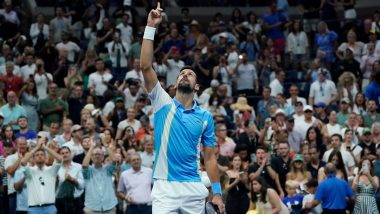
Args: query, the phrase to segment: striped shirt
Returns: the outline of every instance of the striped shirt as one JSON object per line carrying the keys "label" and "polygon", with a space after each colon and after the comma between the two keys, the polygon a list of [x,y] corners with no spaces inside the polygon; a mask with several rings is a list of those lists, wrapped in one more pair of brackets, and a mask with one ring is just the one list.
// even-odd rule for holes
{"label": "striped shirt", "polygon": [[153,178],[171,181],[188,182],[200,182],[199,167],[199,158],[201,145],[208,147],[215,147],[214,121],[211,113],[199,107],[195,101],[192,109],[186,109],[178,100],[171,98],[161,86],[158,82],[149,95],[154,111],[155,143],[156,153],[153,171]]}

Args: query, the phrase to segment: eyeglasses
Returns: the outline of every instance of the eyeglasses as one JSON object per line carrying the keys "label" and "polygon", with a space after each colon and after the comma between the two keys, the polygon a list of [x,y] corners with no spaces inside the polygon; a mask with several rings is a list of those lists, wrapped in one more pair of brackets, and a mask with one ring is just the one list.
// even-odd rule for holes
{"label": "eyeglasses", "polygon": [[42,177],[39,177],[40,184],[43,186],[45,185],[45,183]]}

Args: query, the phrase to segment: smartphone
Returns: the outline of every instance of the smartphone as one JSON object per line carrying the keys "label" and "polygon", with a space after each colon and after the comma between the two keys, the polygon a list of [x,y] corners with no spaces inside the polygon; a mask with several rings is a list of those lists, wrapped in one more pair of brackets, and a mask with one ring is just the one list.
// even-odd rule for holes
{"label": "smartphone", "polygon": [[243,57],[243,55],[239,55],[239,59],[242,59]]}
{"label": "smartphone", "polygon": [[362,165],[362,169],[368,172],[369,168],[368,164],[367,163],[363,163]]}

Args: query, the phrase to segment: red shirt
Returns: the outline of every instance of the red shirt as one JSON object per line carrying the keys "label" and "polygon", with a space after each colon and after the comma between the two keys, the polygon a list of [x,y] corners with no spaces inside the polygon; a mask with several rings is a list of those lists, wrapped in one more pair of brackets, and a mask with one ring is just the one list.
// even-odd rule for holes
{"label": "red shirt", "polygon": [[9,77],[5,75],[0,77],[0,81],[2,81],[4,85],[4,89],[5,93],[8,93],[9,91],[13,91],[18,95],[23,85],[23,81],[20,77],[13,75],[13,77]]}

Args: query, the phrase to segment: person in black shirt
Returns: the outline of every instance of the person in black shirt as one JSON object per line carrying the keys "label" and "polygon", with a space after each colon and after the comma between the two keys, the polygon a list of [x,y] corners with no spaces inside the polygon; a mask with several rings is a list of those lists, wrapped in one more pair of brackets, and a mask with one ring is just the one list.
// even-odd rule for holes
{"label": "person in black shirt", "polygon": [[108,52],[107,48],[105,44],[111,42],[113,39],[114,27],[113,29],[110,20],[106,17],[102,19],[103,27],[99,30],[97,32],[96,37],[96,41],[97,45],[96,46],[96,50],[98,54],[107,54]]}
{"label": "person in black shirt", "polygon": [[320,153],[317,146],[315,145],[311,145],[309,148],[310,162],[306,164],[307,172],[308,170],[311,174],[312,178],[317,178],[318,176],[318,170],[322,167],[324,167],[326,163],[324,161],[320,160]]}
{"label": "person in black shirt", "polygon": [[[291,161],[289,155],[290,150],[290,146],[288,142],[286,141],[281,141],[278,143],[277,150],[278,154],[271,162],[271,166],[275,172],[279,175],[279,182],[282,189],[282,190],[285,189],[286,175],[290,170],[290,165]],[[282,193],[282,197],[284,195],[283,191]],[[280,194],[281,196],[281,191]]]}
{"label": "person in black shirt", "polygon": [[371,160],[375,160],[376,158],[376,145],[372,140],[371,135],[372,137],[371,130],[368,128],[364,128],[360,140],[359,146],[363,148],[361,156],[369,158]]}
{"label": "person in black shirt", "polygon": [[[267,184],[271,187],[275,189],[279,192],[280,196],[283,197],[284,193],[283,189],[280,184],[279,180],[279,176],[269,163],[268,158],[268,151],[265,147],[261,146],[258,146],[256,150],[256,160],[253,164],[248,167],[248,174],[249,178],[251,181],[255,179],[260,176],[264,178]],[[285,175],[282,177],[285,177],[286,173]]]}

